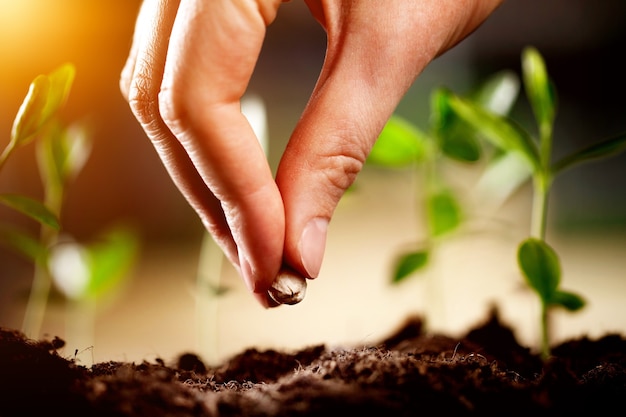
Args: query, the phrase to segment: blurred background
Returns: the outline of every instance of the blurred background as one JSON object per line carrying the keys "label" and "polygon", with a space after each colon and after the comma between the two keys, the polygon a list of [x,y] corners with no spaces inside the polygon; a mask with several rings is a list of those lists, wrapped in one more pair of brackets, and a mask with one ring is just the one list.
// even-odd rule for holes
{"label": "blurred background", "polygon": [[[397,286],[389,285],[391,262],[404,245],[419,238],[423,232],[415,193],[416,179],[412,171],[391,171],[366,167],[339,206],[331,224],[325,259],[319,279],[310,283],[307,298],[299,305],[264,311],[255,304],[232,269],[224,264],[219,280],[230,290],[218,299],[197,289],[203,231],[195,214],[178,193],[118,90],[119,74],[127,55],[140,0],[0,0],[0,145],[4,147],[9,138],[12,122],[32,79],[68,61],[77,67],[76,79],[62,116],[65,121],[86,121],[94,142],[93,152],[81,175],[70,186],[62,219],[64,229],[80,240],[88,239],[113,223],[131,224],[141,237],[141,253],[122,291],[98,307],[92,333],[84,338],[67,334],[67,311],[60,302],[51,302],[41,334],[67,338],[67,355],[85,351],[82,361],[168,359],[186,350],[199,352],[209,360],[217,360],[249,346],[295,348],[311,344],[374,343],[391,332],[409,313],[427,314],[432,329],[458,333],[481,321],[492,303],[497,305],[505,319],[514,325],[522,341],[535,345],[539,314],[535,298],[524,289],[515,261],[515,249],[529,231],[530,188],[523,187],[487,220],[479,202],[472,202],[478,223],[487,224],[478,231],[458,235],[441,246],[434,263],[424,275]],[[432,63],[420,76],[396,111],[425,130],[428,125],[430,91],[444,85],[461,94],[493,72],[509,69],[519,72],[521,50],[529,44],[538,48],[557,87],[559,102],[555,133],[555,156],[560,156],[595,141],[626,131],[626,65],[622,59],[626,44],[626,2],[615,0],[590,3],[583,0],[509,0],[476,32],[457,47]],[[555,183],[550,205],[548,240],[560,254],[564,272],[563,287],[582,294],[590,304],[580,313],[555,315],[554,330],[557,339],[586,334],[593,336],[608,331],[626,331],[626,154],[603,162],[584,165],[566,173]],[[314,85],[324,58],[325,34],[300,0],[282,5],[277,19],[268,29],[267,39],[249,90],[265,102],[270,143],[269,160],[274,169]],[[0,326],[20,328],[32,275],[31,264],[0,246]],[[40,198],[42,192],[31,145],[18,151],[0,175],[0,193],[15,192]],[[448,168],[451,181],[467,191],[477,179],[474,168],[452,165]],[[0,219],[32,229],[37,226],[1,206]],[[527,105],[522,97],[512,113],[532,127]]]}

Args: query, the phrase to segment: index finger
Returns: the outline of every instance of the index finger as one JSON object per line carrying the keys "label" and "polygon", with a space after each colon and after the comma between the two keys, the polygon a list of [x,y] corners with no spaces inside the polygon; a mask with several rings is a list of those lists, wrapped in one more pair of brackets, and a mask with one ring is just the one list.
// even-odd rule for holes
{"label": "index finger", "polygon": [[274,17],[281,0],[264,1],[200,0],[182,0],[172,29],[159,98],[159,107],[165,123],[183,147],[206,185],[221,202],[225,217],[238,248],[241,271],[248,286],[255,292],[266,292],[276,276],[281,265],[284,236],[284,211],[280,194],[275,183],[264,152],[240,107],[240,101],[246,90],[264,39],[266,26]]}

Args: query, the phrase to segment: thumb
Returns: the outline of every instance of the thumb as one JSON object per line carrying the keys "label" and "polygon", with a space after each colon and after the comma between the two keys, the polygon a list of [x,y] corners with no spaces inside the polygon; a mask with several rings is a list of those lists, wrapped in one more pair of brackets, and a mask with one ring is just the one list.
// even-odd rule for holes
{"label": "thumb", "polygon": [[[276,180],[284,202],[286,227],[285,232],[284,261],[308,278],[315,278],[319,274],[325,248],[327,228],[338,202],[361,170],[370,150],[386,122],[418,72],[400,62],[398,56],[378,57],[359,55],[359,51],[371,49],[359,47],[360,39],[346,39],[343,48],[329,49],[320,77],[309,102],[289,141],[277,170]],[[397,62],[395,69],[393,61]]]}
{"label": "thumb", "polygon": [[313,278],[318,275],[323,257],[328,224],[339,200],[361,170],[368,154],[384,125],[414,80],[429,62],[472,32],[502,0],[473,0],[455,1],[428,0],[417,2],[396,1],[364,2],[325,2],[306,0],[312,13],[325,28],[328,36],[327,55],[317,84],[301,118],[289,142],[277,171],[276,180],[283,198],[285,210],[285,232],[284,261],[306,277]]}

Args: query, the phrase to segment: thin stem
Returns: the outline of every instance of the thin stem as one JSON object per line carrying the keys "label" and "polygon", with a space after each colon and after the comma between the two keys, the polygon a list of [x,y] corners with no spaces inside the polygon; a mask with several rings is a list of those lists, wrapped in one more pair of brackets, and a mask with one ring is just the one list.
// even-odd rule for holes
{"label": "thin stem", "polygon": [[549,321],[548,307],[545,302],[541,302],[541,320],[540,324],[541,328],[541,356],[544,360],[548,358],[550,354]]}
{"label": "thin stem", "polygon": [[1,171],[12,152],[15,148],[13,142],[10,142],[5,148],[0,156],[0,171]]}
{"label": "thin stem", "polygon": [[[35,264],[35,270],[31,289],[25,313],[22,329],[27,336],[34,338],[38,338],[43,322],[52,283],[52,278],[49,271],[46,257]],[[52,212],[60,218],[61,209],[64,195],[64,186],[59,186],[49,185],[46,190],[45,202]],[[40,241],[43,247],[47,249],[53,246],[58,241],[58,232],[52,228],[42,225],[40,235]]]}
{"label": "thin stem", "polygon": [[222,275],[224,256],[223,252],[209,233],[205,231],[201,245],[196,287],[196,316],[198,348],[206,360],[216,364],[219,360],[219,299],[222,288]]}
{"label": "thin stem", "polygon": [[535,175],[533,179],[533,194],[531,220],[531,236],[541,240],[545,240],[547,219],[547,210],[549,190],[548,182],[545,178],[545,176],[540,173]]}
{"label": "thin stem", "polygon": [[[29,337],[34,338],[38,338],[43,322],[52,281],[46,263],[46,258],[35,263],[35,267],[33,281],[30,291],[23,322],[22,327],[23,332]],[[56,231],[47,227],[43,226],[40,237],[40,240],[47,248],[50,243],[56,239]]]}
{"label": "thin stem", "polygon": [[[540,126],[540,167],[539,171],[535,173],[533,180],[533,201],[531,225],[531,235],[535,238],[545,242],[547,219],[548,201],[552,178],[551,166],[552,136],[552,128],[551,124],[545,123]],[[540,319],[541,335],[541,355],[544,360],[550,355],[550,336],[548,306],[546,300],[541,298],[541,315]]]}

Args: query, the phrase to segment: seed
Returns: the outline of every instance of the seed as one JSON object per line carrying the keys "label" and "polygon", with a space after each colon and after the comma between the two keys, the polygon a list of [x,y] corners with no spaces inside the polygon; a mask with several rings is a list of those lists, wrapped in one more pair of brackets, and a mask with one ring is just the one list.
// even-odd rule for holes
{"label": "seed", "polygon": [[271,299],[280,304],[285,304],[292,305],[301,302],[304,298],[307,286],[306,279],[289,269],[284,269],[279,272],[277,277],[271,286],[268,292]]}

